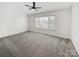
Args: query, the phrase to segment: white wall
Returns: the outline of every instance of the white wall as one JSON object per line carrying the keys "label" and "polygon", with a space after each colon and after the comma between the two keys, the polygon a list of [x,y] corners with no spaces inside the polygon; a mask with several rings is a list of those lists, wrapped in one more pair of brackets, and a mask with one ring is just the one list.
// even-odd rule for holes
{"label": "white wall", "polygon": [[28,27],[28,21],[27,14],[26,16],[18,6],[8,5],[1,5],[0,3],[0,38],[10,35],[22,32],[29,30],[28,29],[27,25]]}
{"label": "white wall", "polygon": [[[43,33],[56,36],[66,38],[68,38],[69,40],[70,36],[70,28],[71,14],[71,8],[66,8],[68,9],[64,9],[51,12],[46,13],[42,13],[34,15],[30,15],[29,18],[29,22],[30,22],[29,26],[30,26],[29,30],[32,31],[36,32]],[[56,30],[55,31],[51,31],[39,29],[35,28],[34,21],[34,17],[39,16],[45,16],[46,15],[55,15],[56,17]]]}
{"label": "white wall", "polygon": [[71,30],[71,39],[79,55],[79,3],[74,3],[72,7],[72,17]]}

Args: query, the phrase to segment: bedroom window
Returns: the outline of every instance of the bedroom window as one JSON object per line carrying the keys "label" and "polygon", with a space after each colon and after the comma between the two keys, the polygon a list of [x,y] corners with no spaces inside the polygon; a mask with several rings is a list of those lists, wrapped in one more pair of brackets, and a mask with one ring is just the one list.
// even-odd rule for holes
{"label": "bedroom window", "polygon": [[47,16],[45,17],[36,17],[35,20],[35,27],[41,29],[46,29],[51,30],[55,30],[55,16]]}

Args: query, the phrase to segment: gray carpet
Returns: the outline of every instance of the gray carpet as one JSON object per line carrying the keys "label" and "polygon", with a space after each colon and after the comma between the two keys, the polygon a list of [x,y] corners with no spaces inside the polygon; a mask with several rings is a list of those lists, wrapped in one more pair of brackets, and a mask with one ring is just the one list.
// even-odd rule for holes
{"label": "gray carpet", "polygon": [[26,32],[24,33],[18,34],[6,37],[1,40],[3,41],[0,41],[1,42],[3,43],[1,44],[0,45],[0,56],[5,56],[3,57],[8,56],[13,56],[17,57],[15,56],[24,57],[22,56],[31,57],[77,57],[78,55],[71,41],[72,40],[61,38],[53,37],[37,33],[30,32]]}
{"label": "gray carpet", "polygon": [[13,57],[13,55],[11,51],[6,47],[2,39],[0,41],[0,57]]}

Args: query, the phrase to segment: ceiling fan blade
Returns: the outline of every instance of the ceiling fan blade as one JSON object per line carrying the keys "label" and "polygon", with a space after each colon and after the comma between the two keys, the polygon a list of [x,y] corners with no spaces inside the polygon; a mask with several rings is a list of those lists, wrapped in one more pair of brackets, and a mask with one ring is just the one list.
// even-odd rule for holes
{"label": "ceiling fan blade", "polygon": [[30,7],[32,6],[26,5],[24,5]]}

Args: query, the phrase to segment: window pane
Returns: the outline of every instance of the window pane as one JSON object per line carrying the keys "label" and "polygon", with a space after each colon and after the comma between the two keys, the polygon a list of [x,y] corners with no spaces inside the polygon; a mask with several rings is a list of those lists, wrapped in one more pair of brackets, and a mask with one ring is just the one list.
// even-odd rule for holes
{"label": "window pane", "polygon": [[40,28],[40,18],[36,18],[35,21],[35,26],[36,28]]}
{"label": "window pane", "polygon": [[51,30],[55,30],[55,16],[49,16],[45,17],[39,17],[35,18],[35,27],[38,28]]}
{"label": "window pane", "polygon": [[55,21],[55,16],[51,16],[50,19],[53,21]]}
{"label": "window pane", "polygon": [[51,30],[55,30],[55,16],[51,16],[50,18],[49,25],[49,29]]}
{"label": "window pane", "polygon": [[40,20],[41,28],[46,29],[48,29],[48,17],[41,17]]}

